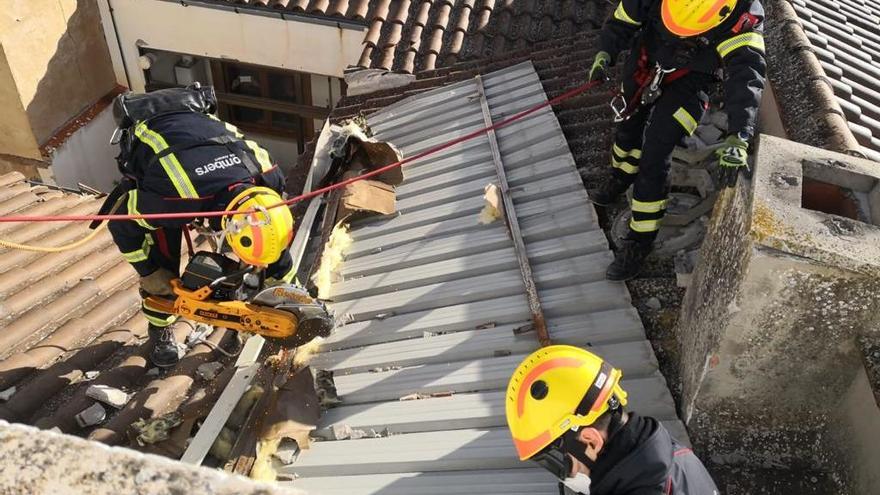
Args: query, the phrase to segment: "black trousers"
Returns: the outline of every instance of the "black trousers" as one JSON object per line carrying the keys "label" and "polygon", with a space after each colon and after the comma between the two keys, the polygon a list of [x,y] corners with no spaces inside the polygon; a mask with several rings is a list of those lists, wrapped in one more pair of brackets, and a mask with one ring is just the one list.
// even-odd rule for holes
{"label": "black trousers", "polygon": [[[148,257],[156,266],[170,271],[176,275],[180,275],[181,253],[183,238],[183,229],[171,229],[161,228],[149,233],[151,245]],[[269,265],[266,270],[266,278],[287,283],[292,282],[295,275],[292,258],[289,251],[285,250],[279,260]],[[142,310],[149,323],[155,327],[166,327],[176,322],[177,316],[159,311],[149,305],[146,298],[147,294],[142,293]]]}
{"label": "black trousers", "polygon": [[[692,135],[708,106],[708,99],[705,89],[711,78],[704,74],[692,73],[663,85],[661,94],[653,104],[641,106],[626,120],[619,124],[616,131],[612,153],[613,174],[624,183],[633,185],[633,196],[631,204],[632,216],[628,238],[644,242],[652,242],[656,237],[666,210],[667,197],[669,192],[668,177],[672,152],[685,136]],[[627,102],[631,101],[639,88],[632,77],[624,76],[623,91]]]}

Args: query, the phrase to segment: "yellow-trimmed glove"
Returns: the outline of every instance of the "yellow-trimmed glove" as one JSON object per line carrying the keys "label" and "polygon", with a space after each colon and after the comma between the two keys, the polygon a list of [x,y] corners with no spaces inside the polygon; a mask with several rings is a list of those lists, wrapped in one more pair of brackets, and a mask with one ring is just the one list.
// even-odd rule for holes
{"label": "yellow-trimmed glove", "polygon": [[734,186],[740,173],[748,169],[748,151],[749,145],[743,137],[738,135],[730,135],[724,140],[724,145],[715,152],[718,157],[718,170],[719,186],[722,188],[728,188]]}
{"label": "yellow-trimmed glove", "polygon": [[599,51],[596,55],[589,73],[588,80],[590,82],[598,81],[603,82],[608,81],[607,69],[608,69],[611,59],[610,54],[604,51]]}
{"label": "yellow-trimmed glove", "polygon": [[141,277],[140,282],[140,289],[144,292],[150,295],[161,296],[174,296],[170,281],[178,277],[173,273],[165,268],[160,268],[148,275]]}

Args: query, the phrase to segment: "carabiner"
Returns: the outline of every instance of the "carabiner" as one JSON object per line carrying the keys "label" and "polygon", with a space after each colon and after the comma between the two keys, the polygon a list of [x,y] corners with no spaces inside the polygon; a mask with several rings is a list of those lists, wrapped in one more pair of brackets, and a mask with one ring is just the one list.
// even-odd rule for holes
{"label": "carabiner", "polygon": [[618,123],[622,122],[628,119],[630,115],[626,115],[627,105],[626,101],[624,97],[620,92],[610,101],[610,106],[614,114],[613,122]]}

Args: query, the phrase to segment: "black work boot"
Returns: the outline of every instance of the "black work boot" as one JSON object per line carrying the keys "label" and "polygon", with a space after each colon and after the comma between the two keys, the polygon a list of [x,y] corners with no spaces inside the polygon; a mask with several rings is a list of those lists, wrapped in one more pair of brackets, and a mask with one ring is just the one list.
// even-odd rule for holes
{"label": "black work boot", "polygon": [[154,365],[161,368],[169,368],[175,366],[179,361],[178,347],[175,342],[172,329],[173,325],[165,327],[158,327],[153,325],[149,325],[148,330],[149,340],[153,345],[149,358]]}
{"label": "black work boot", "polygon": [[637,276],[641,270],[645,259],[652,250],[654,243],[627,239],[621,241],[619,248],[615,253],[615,259],[608,267],[606,273],[606,279],[614,281],[624,281],[629,280]]}
{"label": "black work boot", "polygon": [[594,190],[589,193],[589,196],[593,204],[604,207],[612,204],[628,189],[630,184],[622,180],[615,175],[599,189]]}

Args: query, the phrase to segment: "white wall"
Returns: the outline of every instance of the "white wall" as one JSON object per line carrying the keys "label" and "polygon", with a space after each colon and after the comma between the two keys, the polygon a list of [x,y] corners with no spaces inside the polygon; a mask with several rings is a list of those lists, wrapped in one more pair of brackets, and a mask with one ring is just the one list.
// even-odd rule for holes
{"label": "white wall", "polygon": [[281,137],[249,132],[245,132],[246,137],[255,141],[268,150],[273,159],[286,174],[295,163],[298,156],[298,144],[296,140],[292,138],[286,139]]}
{"label": "white wall", "polygon": [[51,167],[57,185],[75,188],[78,181],[105,192],[112,190],[114,186],[114,181],[120,178],[115,159],[119,147],[109,145],[110,138],[116,126],[112,113],[112,106],[109,106],[86,125],[75,132],[53,153]]}
{"label": "white wall", "polygon": [[203,7],[155,0],[108,0],[113,13],[122,48],[122,55],[128,68],[132,90],[142,92],[145,84],[143,73],[138,68],[139,46],[157,49],[337,77],[341,78],[345,67],[357,62],[362,49],[364,28],[346,28]]}

